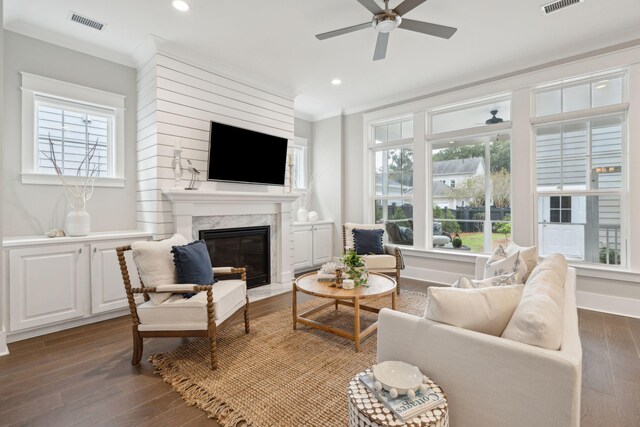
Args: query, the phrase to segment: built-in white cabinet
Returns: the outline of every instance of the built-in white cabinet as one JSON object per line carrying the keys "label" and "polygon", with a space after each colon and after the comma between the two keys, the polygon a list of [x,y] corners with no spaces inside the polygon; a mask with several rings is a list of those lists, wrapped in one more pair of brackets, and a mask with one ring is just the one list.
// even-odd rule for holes
{"label": "built-in white cabinet", "polygon": [[315,222],[294,223],[293,231],[294,233],[294,267],[295,271],[302,271],[310,269],[332,260],[333,256],[333,222],[329,221],[319,221]]}
{"label": "built-in white cabinet", "polygon": [[[118,233],[97,233],[82,237],[67,237],[51,239],[38,237],[4,239],[3,246],[9,267],[3,281],[10,302],[3,307],[9,321],[8,337],[24,335],[31,336],[57,329],[64,329],[80,323],[88,323],[117,315],[121,315],[128,305],[116,252],[116,247],[127,245],[134,241],[150,239],[150,234],[141,232],[122,232]],[[139,277],[132,273],[131,278],[133,287],[139,286]],[[129,251],[127,255],[127,265],[134,265]]]}
{"label": "built-in white cabinet", "polygon": [[[128,303],[123,284],[122,277],[116,251],[117,247],[130,244],[130,241],[124,241],[112,242],[110,241],[91,244],[91,313],[94,314],[107,312],[122,308],[128,307]],[[132,268],[130,278],[133,287],[140,287],[139,277],[135,272],[135,267],[131,251],[126,251],[125,256],[128,268]]]}
{"label": "built-in white cabinet", "polygon": [[81,317],[85,314],[83,300],[88,293],[87,285],[89,277],[88,253],[83,243],[14,249],[9,252],[10,268],[10,330],[21,330]]}

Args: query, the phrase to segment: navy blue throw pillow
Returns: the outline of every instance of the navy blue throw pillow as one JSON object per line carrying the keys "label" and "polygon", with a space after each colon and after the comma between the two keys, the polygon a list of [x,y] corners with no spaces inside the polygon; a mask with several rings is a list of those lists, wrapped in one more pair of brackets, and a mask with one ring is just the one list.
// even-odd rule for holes
{"label": "navy blue throw pillow", "polygon": [[183,246],[173,246],[171,251],[174,257],[174,262],[176,269],[179,283],[186,284],[211,285],[214,281],[211,260],[204,240],[198,240]]}
{"label": "navy blue throw pillow", "polygon": [[355,250],[358,255],[377,254],[384,254],[383,238],[384,230],[380,229],[353,229]]}

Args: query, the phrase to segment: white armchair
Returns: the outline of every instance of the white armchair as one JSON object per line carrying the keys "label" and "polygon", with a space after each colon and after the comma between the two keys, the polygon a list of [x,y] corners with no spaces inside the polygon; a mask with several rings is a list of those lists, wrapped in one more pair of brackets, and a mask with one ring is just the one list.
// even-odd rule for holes
{"label": "white armchair", "polygon": [[[125,252],[131,250],[131,246],[123,246],[116,249],[133,323],[132,329],[134,346],[132,364],[137,365],[142,358],[144,337],[208,337],[210,341],[212,370],[217,368],[216,342],[217,332],[243,311],[244,315],[245,332],[249,333],[248,299],[246,289],[246,268],[219,267],[213,268],[214,276],[240,275],[240,280],[223,280],[211,285],[193,285],[175,284],[152,286],[143,283],[141,288],[132,288],[127,264],[125,258]],[[148,294],[173,294],[158,305],[153,303]],[[143,294],[145,301],[137,306],[134,298],[135,294]],[[177,293],[196,293],[190,298],[185,298]]]}

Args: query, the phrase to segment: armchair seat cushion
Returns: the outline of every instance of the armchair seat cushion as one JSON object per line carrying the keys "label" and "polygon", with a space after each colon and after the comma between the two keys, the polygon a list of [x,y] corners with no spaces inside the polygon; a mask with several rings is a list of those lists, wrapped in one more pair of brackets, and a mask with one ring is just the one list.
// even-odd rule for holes
{"label": "armchair seat cushion", "polygon": [[396,268],[396,259],[394,255],[364,255],[363,258],[366,268],[371,270],[382,269],[388,270]]}
{"label": "armchair seat cushion", "polygon": [[[207,291],[202,291],[187,300],[180,295],[173,295],[159,305],[155,305],[150,301],[145,302],[137,307],[137,312],[141,324],[137,327],[141,331],[166,330],[206,330],[208,326],[207,309]],[[213,299],[216,324],[220,323],[226,319],[245,303],[246,293],[246,283],[241,280],[228,280],[218,282],[213,285]]]}

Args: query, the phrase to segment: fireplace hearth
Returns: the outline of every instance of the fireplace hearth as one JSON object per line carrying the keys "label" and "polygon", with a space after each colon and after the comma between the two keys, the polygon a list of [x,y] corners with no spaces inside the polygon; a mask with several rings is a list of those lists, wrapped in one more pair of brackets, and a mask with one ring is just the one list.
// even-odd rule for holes
{"label": "fireplace hearth", "polygon": [[214,267],[230,266],[235,267],[245,267],[247,271],[247,287],[252,288],[269,284],[271,280],[270,241],[270,226],[251,227],[199,230],[199,238],[205,241]]}

